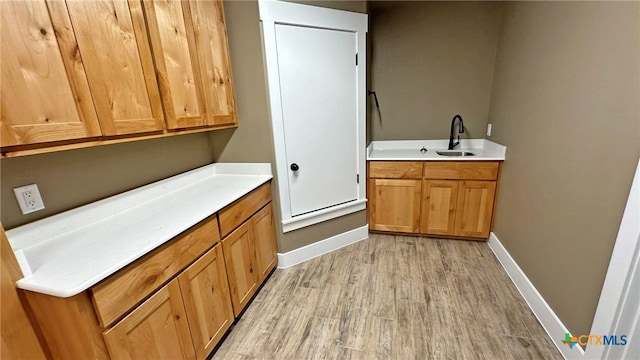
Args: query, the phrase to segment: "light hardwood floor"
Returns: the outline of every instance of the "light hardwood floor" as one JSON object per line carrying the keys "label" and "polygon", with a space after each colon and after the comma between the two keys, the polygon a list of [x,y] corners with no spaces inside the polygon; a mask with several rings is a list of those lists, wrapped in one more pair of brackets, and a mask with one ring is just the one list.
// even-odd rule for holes
{"label": "light hardwood floor", "polygon": [[563,359],[516,289],[485,242],[461,241],[372,234],[368,239],[287,269],[275,271],[214,355],[213,359],[478,359]]}

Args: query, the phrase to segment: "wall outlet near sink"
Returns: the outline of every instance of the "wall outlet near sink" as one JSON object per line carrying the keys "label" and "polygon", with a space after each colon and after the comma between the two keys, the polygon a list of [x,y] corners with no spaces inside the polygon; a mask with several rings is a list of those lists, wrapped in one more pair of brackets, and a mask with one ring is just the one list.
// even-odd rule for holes
{"label": "wall outlet near sink", "polygon": [[492,128],[492,124],[489,123],[487,126],[487,136],[491,136]]}

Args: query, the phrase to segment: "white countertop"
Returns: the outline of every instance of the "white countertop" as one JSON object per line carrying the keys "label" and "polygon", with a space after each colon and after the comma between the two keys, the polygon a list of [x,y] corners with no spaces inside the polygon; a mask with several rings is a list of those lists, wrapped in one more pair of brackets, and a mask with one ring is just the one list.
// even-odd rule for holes
{"label": "white countertop", "polygon": [[7,236],[25,276],[16,283],[19,288],[60,297],[69,297],[80,293],[238,199],[271,179],[272,175],[270,164],[219,164],[209,165],[178,175],[38,221],[7,231]]}
{"label": "white countertop", "polygon": [[[448,144],[449,140],[413,140],[391,141],[372,141],[367,148],[367,160],[412,160],[445,161],[476,161],[499,160],[505,160],[506,148],[507,147],[485,139],[462,139],[453,151],[468,151],[474,153],[474,156],[458,156],[454,157],[438,155],[436,151],[447,151]],[[420,152],[421,147],[427,148],[427,152]]]}

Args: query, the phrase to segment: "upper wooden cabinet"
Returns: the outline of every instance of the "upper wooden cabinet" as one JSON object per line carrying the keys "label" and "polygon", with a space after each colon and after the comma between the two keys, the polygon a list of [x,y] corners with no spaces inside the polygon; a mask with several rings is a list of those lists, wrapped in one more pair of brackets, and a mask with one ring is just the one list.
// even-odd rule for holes
{"label": "upper wooden cabinet", "polygon": [[101,132],[88,84],[84,65],[78,52],[76,40],[64,2],[51,2],[48,9],[44,0],[32,1],[0,1],[1,30],[0,61],[2,79],[1,83],[0,147],[77,139],[101,136]]}
{"label": "upper wooden cabinet", "polygon": [[[100,122],[104,135],[119,135],[144,132],[159,131],[163,130],[163,118],[161,105],[141,5],[139,1],[103,0],[67,1],[67,6],[77,40],[79,51],[86,69],[89,83]],[[48,4],[56,2],[52,0]]]}
{"label": "upper wooden cabinet", "polygon": [[1,145],[3,153],[63,144],[84,142],[87,147],[93,142],[122,141],[123,135],[129,138],[170,135],[178,130],[204,131],[208,129],[237,126],[234,94],[222,1],[182,1],[100,0],[84,1],[36,0],[2,2],[2,86]]}
{"label": "upper wooden cabinet", "polygon": [[152,44],[168,127],[172,129],[193,127],[209,125],[232,124],[236,122],[233,89],[231,78],[230,64],[222,5],[221,1],[160,1],[144,1],[150,37]]}

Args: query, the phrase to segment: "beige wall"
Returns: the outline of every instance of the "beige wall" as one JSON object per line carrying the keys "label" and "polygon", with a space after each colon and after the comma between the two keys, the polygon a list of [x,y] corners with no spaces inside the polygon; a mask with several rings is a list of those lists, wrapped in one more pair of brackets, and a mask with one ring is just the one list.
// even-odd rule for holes
{"label": "beige wall", "polygon": [[[1,223],[8,229],[135,188],[212,162],[207,133],[201,133],[165,138],[110,145],[15,158],[0,159],[1,213]],[[37,182],[46,209],[27,215],[22,215],[12,189],[16,187]]]}
{"label": "beige wall", "polygon": [[372,71],[371,89],[376,91],[380,102],[381,117],[369,102],[371,114],[371,140],[448,139],[451,120],[455,114],[462,114],[467,132],[460,138],[484,138],[486,132],[495,57],[501,18],[501,4],[494,2],[434,2],[420,1],[398,2],[375,1],[370,3],[370,36],[372,40]]}
{"label": "beige wall", "polygon": [[[270,162],[275,174],[275,158],[268,107],[267,92],[257,1],[224,1],[225,10],[238,114],[239,128],[210,133],[211,151],[215,162]],[[356,213],[283,234],[281,226],[276,226],[279,252],[287,252],[367,224],[365,211]],[[367,9],[363,1],[346,1],[331,3],[335,7],[346,10]],[[281,220],[277,189],[274,182],[274,221],[279,225]],[[312,2],[316,5],[326,5],[325,2]]]}
{"label": "beige wall", "polygon": [[492,139],[507,146],[507,157],[503,171],[494,232],[563,322],[573,334],[588,334],[594,314],[640,152],[640,3],[586,2],[515,2],[506,4],[497,59],[490,117],[493,127]]}

